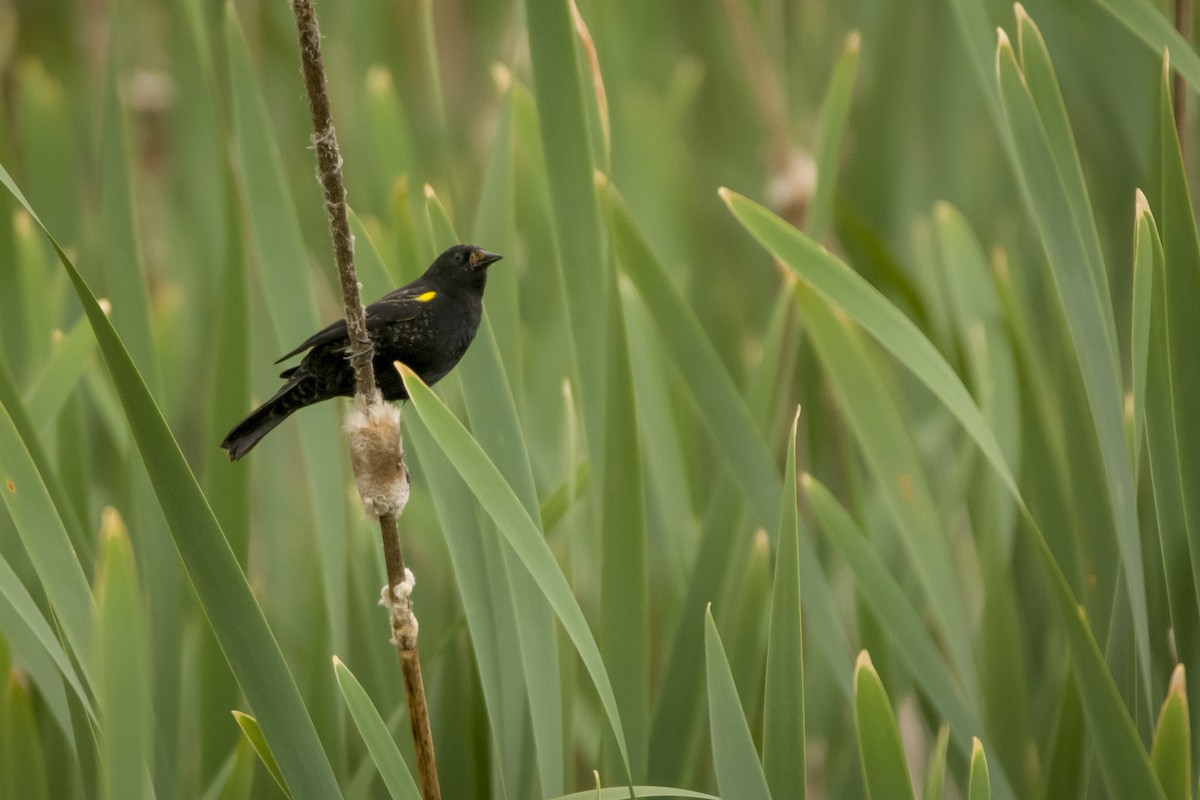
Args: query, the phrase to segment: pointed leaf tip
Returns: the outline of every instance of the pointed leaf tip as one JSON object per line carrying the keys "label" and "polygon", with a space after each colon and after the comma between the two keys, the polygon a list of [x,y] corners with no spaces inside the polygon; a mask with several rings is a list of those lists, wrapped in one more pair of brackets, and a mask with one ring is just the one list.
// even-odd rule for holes
{"label": "pointed leaf tip", "polygon": [[102,511],[100,535],[102,539],[106,542],[114,538],[120,538],[127,535],[127,530],[119,511],[115,508],[111,506],[107,506]]}
{"label": "pointed leaf tip", "polygon": [[1150,215],[1151,212],[1148,200],[1142,190],[1139,188],[1135,190],[1135,219],[1139,219],[1144,215]]}
{"label": "pointed leaf tip", "polygon": [[1186,685],[1185,668],[1183,663],[1178,663],[1175,667],[1170,678],[1169,689],[1169,693],[1178,694],[1186,700]]}
{"label": "pointed leaf tip", "polygon": [[491,66],[490,70],[492,79],[495,86],[500,94],[506,94],[512,86],[513,79],[511,70],[505,64],[498,62],[494,62]]}
{"label": "pointed leaf tip", "polygon": [[1007,51],[1011,56],[1013,50],[1011,42],[1007,33],[1002,27],[997,27],[997,59],[999,56],[1000,52]]}
{"label": "pointed leaf tip", "polygon": [[851,53],[859,53],[861,50],[861,33],[857,30],[852,30],[847,37],[845,47],[845,51]]}

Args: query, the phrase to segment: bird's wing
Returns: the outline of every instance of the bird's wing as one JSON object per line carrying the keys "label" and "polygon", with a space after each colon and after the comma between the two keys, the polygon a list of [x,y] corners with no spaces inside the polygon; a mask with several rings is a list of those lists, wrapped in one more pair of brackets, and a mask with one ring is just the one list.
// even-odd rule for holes
{"label": "bird's wing", "polygon": [[[427,297],[432,292],[424,291],[422,287],[410,285],[392,292],[366,307],[367,329],[371,332],[385,325],[407,321],[416,318],[431,297]],[[347,326],[345,319],[339,319],[316,333],[279,359],[274,363],[279,363],[305,351],[332,342],[344,341],[348,344]]]}

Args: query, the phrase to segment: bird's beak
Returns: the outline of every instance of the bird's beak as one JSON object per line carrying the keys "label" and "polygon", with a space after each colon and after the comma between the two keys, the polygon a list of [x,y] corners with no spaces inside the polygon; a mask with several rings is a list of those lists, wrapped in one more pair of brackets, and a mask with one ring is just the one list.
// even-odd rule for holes
{"label": "bird's beak", "polygon": [[502,259],[503,256],[480,249],[475,249],[472,253],[470,258],[471,264],[474,268],[485,268]]}

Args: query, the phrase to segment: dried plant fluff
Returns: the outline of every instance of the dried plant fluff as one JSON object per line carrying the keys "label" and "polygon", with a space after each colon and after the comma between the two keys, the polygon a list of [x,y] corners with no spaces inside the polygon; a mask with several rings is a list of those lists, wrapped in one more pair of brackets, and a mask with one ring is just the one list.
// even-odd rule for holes
{"label": "dried plant fluff", "polygon": [[377,402],[363,408],[358,404],[347,414],[344,429],[349,436],[351,457],[357,486],[365,511],[374,518],[387,514],[398,515],[407,503],[409,492],[409,481],[403,461],[399,408],[389,403]]}

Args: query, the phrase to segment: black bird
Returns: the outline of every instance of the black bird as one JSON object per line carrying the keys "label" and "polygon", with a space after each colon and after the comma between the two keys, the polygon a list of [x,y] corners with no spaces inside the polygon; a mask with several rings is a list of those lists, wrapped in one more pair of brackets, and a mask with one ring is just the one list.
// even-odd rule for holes
{"label": "black bird", "polygon": [[[502,257],[470,245],[457,245],[442,253],[419,279],[380,298],[365,308],[368,333],[374,347],[373,362],[376,380],[386,401],[406,400],[408,395],[393,362],[400,361],[412,369],[427,385],[435,384],[457,364],[475,337],[482,314],[482,299],[487,277],[487,268]],[[300,364],[280,373],[286,383],[275,395],[232,429],[221,444],[231,460],[240,459],[277,425],[298,409],[338,396],[353,396],[356,389],[354,373],[347,359],[350,345],[345,319],[340,319],[318,332],[278,360],[276,364],[307,350]]]}

